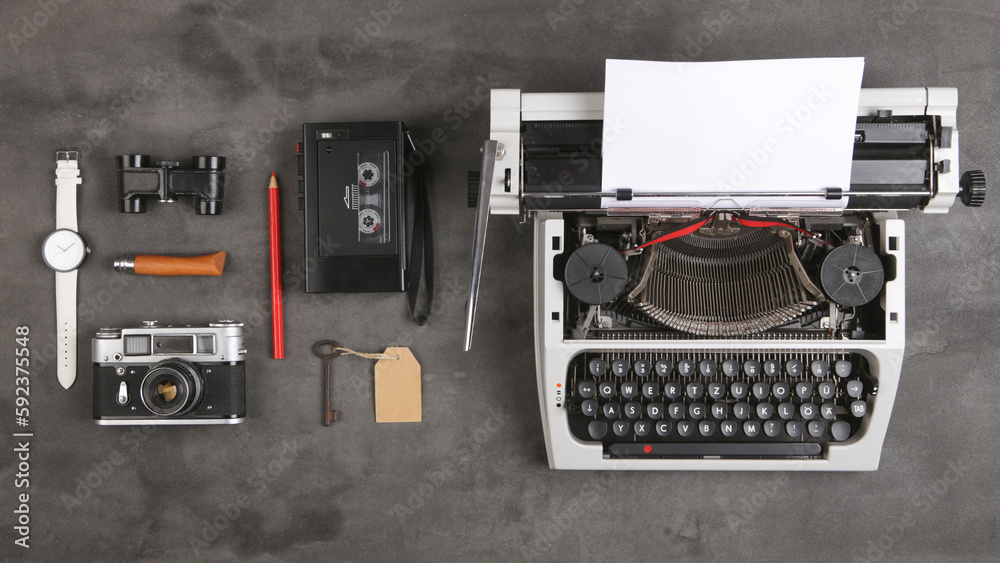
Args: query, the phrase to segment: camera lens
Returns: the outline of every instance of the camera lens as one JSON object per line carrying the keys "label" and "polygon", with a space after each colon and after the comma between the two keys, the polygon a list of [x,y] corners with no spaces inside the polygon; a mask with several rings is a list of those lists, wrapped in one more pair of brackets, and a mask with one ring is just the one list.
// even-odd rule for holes
{"label": "camera lens", "polygon": [[179,416],[191,411],[201,400],[203,387],[201,377],[196,368],[189,363],[182,360],[172,359],[157,364],[148,372],[143,381],[140,389],[142,402],[150,411],[157,415],[166,417]]}

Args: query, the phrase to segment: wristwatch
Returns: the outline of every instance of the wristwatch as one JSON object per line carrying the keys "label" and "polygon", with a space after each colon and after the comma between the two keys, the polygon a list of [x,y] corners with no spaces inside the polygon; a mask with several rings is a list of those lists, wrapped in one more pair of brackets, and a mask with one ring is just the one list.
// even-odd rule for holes
{"label": "wristwatch", "polygon": [[56,229],[45,238],[42,251],[44,262],[55,271],[57,340],[57,373],[60,384],[67,389],[75,382],[77,368],[77,270],[83,263],[90,250],[82,236],[77,231],[77,186],[82,182],[78,165],[78,151],[71,150],[56,152]]}

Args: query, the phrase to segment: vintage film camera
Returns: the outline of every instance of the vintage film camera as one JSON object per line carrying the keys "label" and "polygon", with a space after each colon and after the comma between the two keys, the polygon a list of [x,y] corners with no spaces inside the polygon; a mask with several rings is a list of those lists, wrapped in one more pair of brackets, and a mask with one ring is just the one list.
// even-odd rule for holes
{"label": "vintage film camera", "polygon": [[372,122],[368,123],[310,123],[303,126],[304,142],[298,145],[299,190],[301,194],[300,207],[305,213],[306,292],[373,292],[406,291],[409,285],[407,278],[407,171],[412,172],[412,164],[406,160],[409,154],[405,126],[402,122]]}
{"label": "vintage film camera", "polygon": [[101,328],[92,341],[92,354],[94,369],[93,392],[93,416],[98,425],[180,425],[237,424],[245,421],[245,353],[243,324],[225,319],[206,326],[164,326],[154,321],[146,321],[141,328]]}
{"label": "vintage film camera", "polygon": [[120,212],[126,213],[145,213],[147,200],[155,199],[161,202],[174,202],[179,196],[193,196],[196,213],[200,215],[221,215],[224,192],[226,159],[218,156],[193,156],[192,169],[181,169],[178,162],[158,161],[152,165],[150,155],[127,154],[116,157]]}

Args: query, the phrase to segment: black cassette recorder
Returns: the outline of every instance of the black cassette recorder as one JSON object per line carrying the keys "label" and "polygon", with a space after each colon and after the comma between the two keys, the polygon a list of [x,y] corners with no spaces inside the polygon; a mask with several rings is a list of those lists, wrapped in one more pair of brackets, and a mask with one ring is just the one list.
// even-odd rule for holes
{"label": "black cassette recorder", "polygon": [[[305,292],[407,292],[411,317],[422,325],[429,314],[433,291],[433,246],[429,205],[423,173],[425,154],[417,150],[403,122],[367,122],[363,123],[313,123],[303,125],[303,141],[298,147],[300,207],[305,213]],[[422,271],[426,282],[426,306],[423,312],[418,309],[418,295]]]}
{"label": "black cassette recorder", "polygon": [[300,189],[303,193],[305,217],[306,292],[376,292],[403,291],[407,290],[406,221],[406,163],[407,149],[405,127],[402,122],[371,122],[367,123],[322,123],[304,124],[304,141],[299,147],[299,171],[302,177]]}

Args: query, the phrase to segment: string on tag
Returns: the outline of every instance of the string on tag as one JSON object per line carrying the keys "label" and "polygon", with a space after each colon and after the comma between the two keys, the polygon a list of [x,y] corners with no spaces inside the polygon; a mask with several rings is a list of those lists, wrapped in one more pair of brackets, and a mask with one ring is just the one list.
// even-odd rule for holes
{"label": "string on tag", "polygon": [[342,347],[337,347],[334,351],[344,355],[355,355],[364,358],[378,360],[397,360],[400,358],[399,354],[371,353],[365,353]]}

